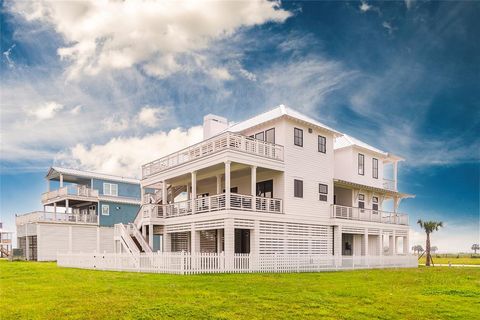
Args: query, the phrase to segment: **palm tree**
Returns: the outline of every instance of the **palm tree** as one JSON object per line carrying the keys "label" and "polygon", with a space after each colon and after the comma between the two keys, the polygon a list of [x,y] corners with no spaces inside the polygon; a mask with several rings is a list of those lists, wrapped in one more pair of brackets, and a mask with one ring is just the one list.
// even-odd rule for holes
{"label": "palm tree", "polygon": [[435,231],[438,231],[440,227],[443,227],[443,222],[431,221],[422,221],[420,218],[417,222],[417,223],[426,233],[426,266],[430,266],[432,261],[431,252],[430,254],[431,249],[430,242],[430,234]]}
{"label": "palm tree", "polygon": [[475,256],[477,252],[477,250],[480,250],[480,245],[478,244],[473,244],[471,248],[474,252]]}
{"label": "palm tree", "polygon": [[432,251],[435,255],[436,251],[438,251],[438,247],[436,246],[432,246],[431,249],[431,253]]}
{"label": "palm tree", "polygon": [[420,245],[416,245],[412,247],[412,249],[414,253],[415,255],[415,253],[419,254],[421,254],[419,253],[424,251],[422,246]]}

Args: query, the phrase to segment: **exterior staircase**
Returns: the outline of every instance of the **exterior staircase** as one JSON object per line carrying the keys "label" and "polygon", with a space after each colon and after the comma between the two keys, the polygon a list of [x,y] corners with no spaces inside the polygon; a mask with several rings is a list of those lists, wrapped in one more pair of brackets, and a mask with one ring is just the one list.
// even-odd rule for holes
{"label": "exterior staircase", "polygon": [[132,255],[137,254],[141,252],[151,253],[152,249],[145,239],[142,235],[138,228],[132,223],[126,224],[118,223],[120,224],[115,224],[114,231],[114,237],[115,241],[119,241],[125,251],[131,253]]}

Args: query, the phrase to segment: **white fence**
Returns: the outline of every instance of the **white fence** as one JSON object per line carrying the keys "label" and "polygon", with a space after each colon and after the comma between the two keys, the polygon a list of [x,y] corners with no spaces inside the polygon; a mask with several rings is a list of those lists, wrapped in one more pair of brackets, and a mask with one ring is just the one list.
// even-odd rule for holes
{"label": "white fence", "polygon": [[201,142],[189,147],[149,163],[142,166],[142,177],[145,178],[181,164],[213,154],[228,149],[235,150],[264,157],[275,160],[283,161],[283,155],[284,151],[283,146],[256,139],[231,132],[226,132]]}
{"label": "white fence", "polygon": [[264,254],[260,255],[248,254],[239,254],[229,255],[213,253],[197,253],[193,254],[184,252],[170,253],[158,253],[142,253],[133,255],[127,254],[106,254],[78,253],[58,254],[57,259],[58,266],[102,270],[125,271],[156,273],[188,274],[207,273],[243,273],[264,272],[279,273],[332,271],[375,268],[405,268],[418,266],[417,257],[408,255],[388,256],[344,256],[340,257],[319,255],[287,254]]}

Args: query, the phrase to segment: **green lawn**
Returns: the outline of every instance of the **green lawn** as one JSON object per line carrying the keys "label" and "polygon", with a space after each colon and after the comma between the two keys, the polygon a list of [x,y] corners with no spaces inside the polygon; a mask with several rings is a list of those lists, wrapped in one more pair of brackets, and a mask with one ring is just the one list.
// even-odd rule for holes
{"label": "green lawn", "polygon": [[[480,265],[480,257],[476,256],[478,257],[473,258],[469,255],[432,255],[434,264],[449,264],[447,263],[455,264],[476,265]],[[423,257],[419,260],[419,263],[424,264],[425,264],[426,259],[427,258]]]}
{"label": "green lawn", "polygon": [[0,264],[0,319],[161,319],[170,318],[193,319],[354,319],[471,319],[478,318],[480,307],[480,268],[447,268],[443,267],[393,270],[363,270],[359,271],[291,274],[227,274],[186,276],[95,271],[64,268],[58,268],[55,263],[11,262],[3,260]]}

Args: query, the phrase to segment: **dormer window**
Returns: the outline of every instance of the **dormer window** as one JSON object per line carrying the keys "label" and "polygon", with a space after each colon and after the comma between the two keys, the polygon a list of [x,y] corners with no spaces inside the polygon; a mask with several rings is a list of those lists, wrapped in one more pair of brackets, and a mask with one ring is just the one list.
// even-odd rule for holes
{"label": "dormer window", "polygon": [[359,153],[358,156],[358,174],[360,175],[364,175],[365,170],[364,163],[365,159],[364,155]]}

